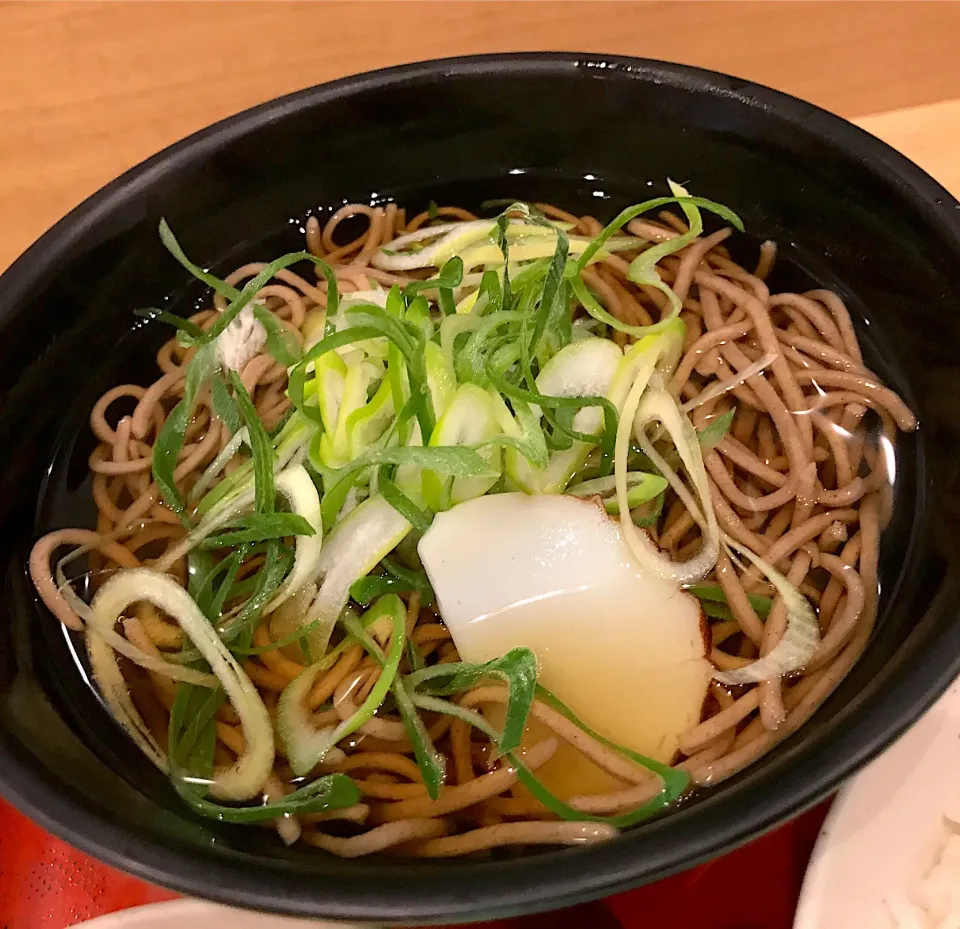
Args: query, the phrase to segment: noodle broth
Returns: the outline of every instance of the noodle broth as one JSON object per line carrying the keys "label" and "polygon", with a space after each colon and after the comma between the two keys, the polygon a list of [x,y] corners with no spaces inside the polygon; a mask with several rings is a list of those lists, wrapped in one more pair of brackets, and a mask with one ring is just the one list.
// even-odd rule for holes
{"label": "noodle broth", "polygon": [[[99,369],[78,395],[63,428],[38,510],[38,532],[43,532],[57,525],[94,526],[97,516],[91,504],[90,478],[86,463],[95,446],[86,421],[96,398],[115,383],[150,383],[142,377],[145,370],[155,370],[153,359],[161,339],[168,334],[155,325],[138,325],[121,340],[113,367]],[[70,634],[53,623],[44,625],[55,664],[58,689],[78,728],[112,760],[118,748],[104,743],[100,727],[91,724],[86,659],[72,642]],[[891,487],[896,483],[896,490],[885,504],[893,518],[884,536],[879,579],[907,561],[913,543],[910,515],[895,503],[902,496],[909,500],[915,492],[916,471],[915,444],[901,437],[894,452],[891,444],[885,452]],[[821,266],[822,256],[793,255],[788,248],[780,253],[768,282],[772,291],[803,292],[819,285],[842,290]],[[901,382],[894,352],[884,345],[856,302],[848,303],[867,366],[893,386]],[[280,233],[251,247],[247,246],[223,262],[224,269],[243,263],[240,257],[267,258],[300,245],[303,226],[292,221]],[[166,782],[138,759],[131,746],[126,746],[115,764],[141,788],[160,798],[170,792]],[[582,198],[565,198],[560,205],[569,210],[576,203],[606,219],[601,206],[614,206],[626,201],[607,189],[598,197],[595,190],[584,191]],[[193,286],[168,300],[165,306],[184,315],[204,304],[200,288]],[[738,235],[731,249],[731,258],[748,266],[762,239]],[[437,191],[437,202],[472,203],[479,198],[469,196],[476,187],[499,192],[496,185],[471,185],[465,190]],[[884,622],[883,601],[876,636],[901,636],[903,631]],[[347,222],[338,233],[338,243],[353,238]],[[235,834],[243,830],[230,830],[230,842],[254,843]],[[876,434],[876,418],[866,415],[872,433]],[[708,773],[703,779],[701,793],[713,780]],[[751,433],[741,425],[741,437],[746,441]],[[856,441],[857,428],[843,442]],[[833,699],[839,703],[843,699],[842,684],[840,694]],[[737,439],[737,423],[730,433]],[[530,197],[529,185],[522,191]]]}

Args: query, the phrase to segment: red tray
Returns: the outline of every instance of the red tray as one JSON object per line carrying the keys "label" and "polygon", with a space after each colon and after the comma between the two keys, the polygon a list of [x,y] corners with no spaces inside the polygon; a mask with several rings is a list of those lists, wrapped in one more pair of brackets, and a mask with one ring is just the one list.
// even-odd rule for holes
{"label": "red tray", "polygon": [[[597,902],[550,914],[484,924],[489,929],[571,929],[585,927],[599,929],[790,929],[803,874],[826,810],[826,804],[774,832],[737,851],[667,880]],[[56,839],[0,800],[0,929],[61,929],[112,911],[175,898],[174,894],[120,873]]]}

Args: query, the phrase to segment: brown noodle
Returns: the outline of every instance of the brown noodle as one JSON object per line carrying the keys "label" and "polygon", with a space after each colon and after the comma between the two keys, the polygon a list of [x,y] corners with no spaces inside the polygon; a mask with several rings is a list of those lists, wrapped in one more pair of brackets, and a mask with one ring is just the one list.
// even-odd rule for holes
{"label": "brown noodle", "polygon": [[[698,239],[660,264],[661,275],[681,299],[689,337],[670,390],[688,404],[718,382],[734,386],[691,410],[697,428],[734,409],[729,433],[704,456],[721,527],[783,571],[818,607],[823,640],[805,672],[752,687],[725,688],[714,682],[700,723],[681,737],[678,763],[699,785],[720,781],[750,764],[806,721],[856,662],[868,640],[876,617],[879,536],[890,506],[886,462],[898,429],[912,430],[917,422],[903,402],[866,368],[843,300],[829,291],[771,294],[767,284],[777,256],[773,243],[763,243],[754,273],[735,264],[723,244],[730,229]],[[279,827],[285,841],[304,841],[348,858],[383,851],[430,858],[466,854],[508,845],[573,844],[601,840],[614,833],[608,825],[561,822],[530,796],[516,793],[516,774],[508,764],[493,761],[486,739],[466,723],[425,712],[425,723],[450,764],[449,781],[435,801],[429,798],[400,722],[380,716],[328,757],[319,770],[349,772],[365,796],[362,804]],[[94,405],[89,422],[99,444],[90,457],[98,529],[58,531],[39,540],[30,557],[30,572],[47,607],[72,630],[84,625],[58,590],[50,568],[57,548],[88,545],[91,571],[151,564],[184,536],[176,517],[163,505],[150,471],[153,441],[184,390],[184,368],[192,355],[171,338],[156,355],[162,375],[146,388],[129,383],[113,387]],[[409,280],[368,266],[379,246],[430,222],[475,218],[457,206],[405,219],[404,210],[352,204],[339,209],[323,226],[313,217],[306,224],[307,248],[331,264],[343,292]],[[764,623],[747,594],[773,592],[755,569],[742,572],[722,554],[713,575],[728,600],[731,618],[710,624],[709,655],[720,669],[739,667],[774,648],[785,627],[785,606],[778,600]],[[621,781],[620,790],[570,801],[582,810],[612,814],[634,807],[656,791],[657,780],[588,736],[539,700],[531,714],[551,735],[526,751],[526,763],[534,769],[551,757],[559,738],[569,742]],[[359,646],[349,648],[315,684],[307,701],[319,726],[349,715],[376,680],[380,670]],[[594,264],[583,277],[610,313],[631,324],[655,323],[666,307],[660,291],[628,281],[624,254]],[[287,269],[258,296],[302,343],[304,325],[326,305],[326,280],[309,281]],[[201,394],[175,476],[187,491],[231,438],[214,415],[209,394]],[[287,412],[286,371],[265,353],[249,360],[240,375],[268,429]],[[125,666],[134,701],[162,747],[175,686],[169,679]],[[280,691],[304,668],[296,653],[265,651],[243,664],[273,714]],[[408,633],[429,662],[457,660],[456,650],[441,619],[410,596]],[[122,625],[126,638],[150,655],[181,647],[181,631],[143,604]],[[671,495],[652,534],[675,558],[688,557],[701,543],[691,514]],[[636,220],[628,227],[640,248],[687,231],[679,217],[664,213],[658,220]],[[232,709],[226,706],[217,719],[218,756],[230,763],[243,751],[243,736]],[[541,204],[547,215],[575,224],[575,232],[594,236],[602,228],[596,219]],[[503,688],[484,686],[461,697],[463,707],[503,702]],[[367,229],[345,245],[334,236],[343,221],[364,219]],[[268,790],[275,797],[291,777],[280,753]],[[190,317],[200,327],[209,327],[225,304],[218,296],[213,307]],[[227,282],[239,287],[264,266],[253,262],[232,273]],[[773,358],[767,369],[743,380],[736,375],[765,355]],[[255,645],[273,642],[269,616],[256,629]],[[303,608],[310,598],[298,598],[285,608]]]}

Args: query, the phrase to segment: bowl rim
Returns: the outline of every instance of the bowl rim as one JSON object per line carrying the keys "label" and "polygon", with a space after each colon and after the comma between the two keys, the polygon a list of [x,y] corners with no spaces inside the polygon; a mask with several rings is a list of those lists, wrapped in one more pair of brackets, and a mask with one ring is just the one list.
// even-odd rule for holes
{"label": "bowl rim", "polygon": [[[567,849],[514,860],[450,865],[435,887],[387,893],[306,880],[302,874],[263,869],[254,887],[250,869],[224,858],[212,861],[196,849],[175,848],[139,832],[134,825],[109,819],[71,794],[0,733],[0,794],[45,828],[80,849],[145,880],[229,904],[290,914],[395,922],[493,918],[568,905],[631,888],[640,869],[648,881],[666,877],[753,838],[817,803],[855,770],[870,760],[926,710],[960,671],[960,623],[941,636],[939,649],[928,649],[873,702],[867,719],[862,713],[846,727],[828,730],[817,751],[801,760],[785,788],[761,781],[751,804],[738,803],[738,792],[717,796],[716,823],[707,831],[682,810],[667,819],[675,836],[661,848],[656,844],[662,821],[588,850]],[[706,95],[720,95],[765,112],[862,161],[879,181],[908,195],[914,210],[960,256],[960,203],[923,170],[887,144],[840,117],[790,95],[747,80],[691,66],[618,55],[550,51],[441,58],[376,70],[309,87],[258,105],[199,130],[135,166],[82,202],[39,239],[0,276],[0,320],[8,317],[48,268],[61,266],[82,244],[87,231],[140,191],[232,141],[291,114],[371,89],[445,77],[475,77],[489,72],[550,75],[594,68],[599,76],[662,83]],[[826,750],[830,762],[816,764]]]}

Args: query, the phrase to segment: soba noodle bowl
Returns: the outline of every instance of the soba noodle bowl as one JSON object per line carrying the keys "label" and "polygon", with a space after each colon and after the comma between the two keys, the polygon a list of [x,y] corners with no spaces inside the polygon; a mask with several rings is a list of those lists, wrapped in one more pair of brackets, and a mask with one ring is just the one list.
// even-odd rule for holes
{"label": "soba noodle bowl", "polygon": [[[304,253],[239,268],[221,281],[193,266],[164,224],[160,231],[174,256],[214,290],[208,307],[184,320],[161,313],[175,328],[140,383],[114,385],[93,406],[89,423],[98,443],[89,459],[97,526],[57,530],[37,540],[30,557],[31,576],[47,609],[86,644],[92,676],[117,720],[199,816],[272,827],[285,842],[303,841],[338,855],[456,856],[502,847],[573,844],[603,840],[742,770],[803,725],[859,659],[877,616],[879,544],[892,507],[892,461],[898,433],[916,428],[912,411],[866,367],[849,312],[836,293],[771,291],[777,248],[766,241],[753,267],[743,267],[726,248],[740,221],[726,209],[671,185],[673,195],[624,211],[610,225],[548,205],[514,204],[487,221],[458,206],[434,207],[409,219],[399,206],[345,205],[325,222],[307,221]],[[567,560],[560,578],[536,549],[551,546]],[[365,229],[349,242],[340,232],[347,220]],[[705,212],[725,224],[705,234]]]}

